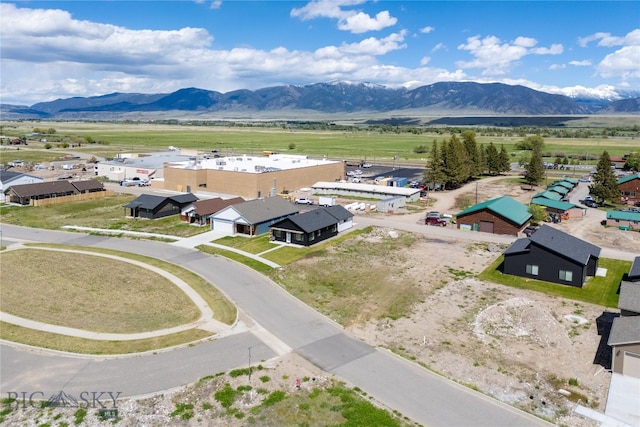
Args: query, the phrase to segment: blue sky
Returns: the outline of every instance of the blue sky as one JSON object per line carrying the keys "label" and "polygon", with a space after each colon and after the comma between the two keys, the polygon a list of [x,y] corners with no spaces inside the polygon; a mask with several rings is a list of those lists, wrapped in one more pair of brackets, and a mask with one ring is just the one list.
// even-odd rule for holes
{"label": "blue sky", "polygon": [[75,96],[94,96],[115,92],[168,93],[187,86],[224,92],[286,84],[300,85],[337,80],[374,83],[395,87],[413,87],[444,81],[504,82],[556,93],[592,92],[606,95],[614,90],[640,90],[640,1],[419,1],[413,0],[375,1],[353,0],[277,1],[198,0],[164,1],[143,0],[131,1],[21,1],[0,3],[0,101],[4,103],[27,104]]}

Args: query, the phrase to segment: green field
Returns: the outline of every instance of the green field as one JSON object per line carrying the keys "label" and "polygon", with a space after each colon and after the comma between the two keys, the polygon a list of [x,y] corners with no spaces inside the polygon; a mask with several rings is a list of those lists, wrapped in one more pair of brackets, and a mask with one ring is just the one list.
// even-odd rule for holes
{"label": "green field", "polygon": [[[166,150],[170,146],[210,153],[214,150],[221,154],[248,154],[259,155],[266,151],[342,159],[358,159],[376,163],[404,162],[423,163],[427,157],[426,153],[415,153],[416,148],[423,146],[428,149],[434,141],[441,142],[449,138],[449,133],[463,128],[444,127],[352,126],[332,130],[327,126],[320,126],[316,129],[300,126],[265,124],[213,126],[176,124],[62,122],[25,122],[0,123],[4,134],[18,136],[27,134],[37,128],[53,128],[57,133],[47,136],[47,142],[53,146],[47,150],[44,143],[37,140],[30,141],[28,146],[19,148],[3,146],[0,155],[3,163],[16,159],[37,162],[63,158],[65,154],[80,153],[112,158],[121,153]],[[571,156],[594,157],[607,150],[611,156],[621,156],[638,148],[639,131],[631,119],[611,118],[591,118],[566,124],[571,137],[564,137],[565,129],[513,129],[468,127],[476,131],[478,143],[503,144],[515,162],[523,153],[515,149],[515,144],[523,139],[529,131],[538,131],[545,140],[545,154],[552,157],[562,153]],[[79,143],[80,147],[64,148],[63,143]],[[584,126],[578,130],[572,129],[568,125]],[[619,127],[612,130],[611,123]],[[92,143],[81,143],[86,140]]]}

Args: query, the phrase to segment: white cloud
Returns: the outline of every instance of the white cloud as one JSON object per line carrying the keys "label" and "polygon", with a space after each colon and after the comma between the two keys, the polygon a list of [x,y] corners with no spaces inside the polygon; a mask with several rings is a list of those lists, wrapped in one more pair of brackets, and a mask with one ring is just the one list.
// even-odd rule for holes
{"label": "white cloud", "polygon": [[210,5],[210,9],[219,9],[222,5],[222,1],[220,0],[213,0]]}
{"label": "white cloud", "polygon": [[308,20],[318,18],[329,18],[338,20],[338,29],[350,32],[354,34],[359,34],[370,31],[377,31],[397,24],[397,18],[391,16],[389,12],[385,10],[378,13],[373,17],[363,12],[352,10],[346,10],[342,8],[362,4],[365,0],[315,0],[308,3],[302,8],[293,8],[290,15],[304,20]]}
{"label": "white cloud", "polygon": [[592,65],[592,62],[589,60],[583,60],[581,61],[569,61],[569,64],[575,66],[581,67],[590,66]]}
{"label": "white cloud", "polygon": [[620,77],[623,81],[640,78],[640,67],[639,63],[640,53],[640,45],[634,46],[626,46],[608,55],[600,62],[596,68],[599,75],[606,78],[613,77]]}
{"label": "white cloud", "polygon": [[488,36],[482,39],[478,36],[468,37],[466,44],[462,44],[458,46],[458,50],[465,50],[470,52],[474,59],[470,61],[457,61],[457,66],[461,68],[482,68],[482,75],[504,75],[521,59],[526,56],[532,54],[558,54],[562,52],[562,45],[554,44],[548,48],[536,48],[537,40],[527,37],[518,37],[512,42],[503,42],[498,38],[494,36]]}
{"label": "white cloud", "polygon": [[432,32],[435,31],[435,28],[430,26],[427,26],[420,29],[421,34],[422,33],[427,34]]}
{"label": "white cloud", "polygon": [[559,70],[564,69],[566,68],[566,64],[553,64],[549,66],[550,71],[551,70]]}
{"label": "white cloud", "polygon": [[437,43],[432,49],[431,52],[436,52],[440,50],[446,49],[446,48],[445,44],[441,43]]}
{"label": "white cloud", "polygon": [[586,47],[589,43],[598,40],[597,46],[604,47],[612,47],[626,45],[640,45],[640,29],[636,29],[621,37],[617,36],[613,36],[609,33],[602,32],[598,32],[588,36],[578,39],[578,42],[581,47]]}
{"label": "white cloud", "polygon": [[339,22],[338,28],[341,30],[347,30],[355,34],[359,34],[370,31],[376,31],[395,25],[398,19],[391,17],[388,11],[382,11],[377,14],[373,19],[367,14],[360,12],[354,15],[349,16],[345,19]]}

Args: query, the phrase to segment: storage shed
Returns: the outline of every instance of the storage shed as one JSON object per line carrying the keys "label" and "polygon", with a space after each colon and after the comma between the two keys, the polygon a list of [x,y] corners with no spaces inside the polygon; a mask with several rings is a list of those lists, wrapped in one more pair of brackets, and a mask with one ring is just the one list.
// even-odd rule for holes
{"label": "storage shed", "polygon": [[497,234],[504,234],[517,236],[529,223],[531,215],[528,211],[527,206],[507,196],[489,200],[472,206],[456,214],[456,222],[459,229],[485,232]]}

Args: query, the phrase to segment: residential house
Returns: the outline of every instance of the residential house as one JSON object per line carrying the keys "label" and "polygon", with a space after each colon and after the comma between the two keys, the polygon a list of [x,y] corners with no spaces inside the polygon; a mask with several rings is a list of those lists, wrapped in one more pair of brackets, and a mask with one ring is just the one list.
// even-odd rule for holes
{"label": "residential house", "polygon": [[77,181],[71,181],[71,183],[77,190],[79,194],[99,192],[105,191],[103,183],[97,180],[93,179]]}
{"label": "residential house", "polygon": [[640,206],[640,172],[635,174],[626,176],[621,178],[617,180],[617,185],[621,192],[622,202],[629,205],[636,206]]}
{"label": "residential house", "polygon": [[271,239],[277,241],[296,244],[306,246],[312,245],[335,236],[341,231],[339,224],[346,224],[353,218],[353,214],[343,207],[339,205],[335,205],[330,207],[320,207],[306,212],[293,215],[276,223],[271,226]]}
{"label": "residential house", "polygon": [[299,212],[298,206],[278,196],[260,199],[256,199],[232,205],[225,208],[211,215],[211,226],[212,230],[220,231],[232,235],[239,234],[251,236],[255,236],[267,233],[272,225]]}
{"label": "residential house", "polygon": [[204,225],[209,225],[211,215],[229,206],[246,201],[240,197],[236,197],[228,199],[217,198],[205,199],[196,201],[182,209],[181,214],[181,220],[191,224]]}
{"label": "residential house", "polygon": [[597,246],[577,238],[545,224],[529,237],[516,240],[504,253],[503,273],[513,275],[578,287],[582,287],[588,276],[594,276],[597,271],[599,258],[601,249]]}
{"label": "residential house", "polygon": [[9,171],[5,169],[0,169],[0,202],[5,202],[5,190],[14,185],[20,185],[45,182],[43,178],[31,175],[24,173]]}
{"label": "residential house", "polygon": [[40,200],[72,195],[78,193],[77,188],[70,182],[66,180],[52,181],[18,185],[12,185],[4,191],[5,195],[9,202],[24,205],[29,205],[32,200]]}
{"label": "residential house", "polygon": [[[620,316],[614,319],[608,341],[608,345],[612,347],[612,370],[615,374],[619,374],[640,379],[640,284],[636,281],[622,281],[620,289],[620,293],[618,307],[620,310]],[[635,258],[628,277],[635,277],[640,279],[640,256]]]}
{"label": "residential house", "polygon": [[614,210],[610,210],[606,212],[606,225],[610,226],[617,227],[624,230],[640,230],[640,212],[626,211]]}
{"label": "residential house", "polygon": [[528,211],[527,206],[507,196],[503,196],[474,205],[460,212],[456,216],[456,222],[459,229],[517,236],[529,223],[531,215]]}
{"label": "residential house", "polygon": [[141,195],[131,202],[124,206],[125,210],[125,215],[136,218],[156,219],[174,215],[179,215],[182,209],[197,200],[196,196],[190,193],[171,196],[161,196],[145,194]]}

